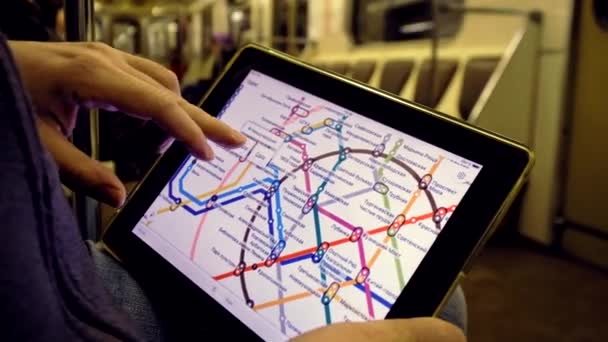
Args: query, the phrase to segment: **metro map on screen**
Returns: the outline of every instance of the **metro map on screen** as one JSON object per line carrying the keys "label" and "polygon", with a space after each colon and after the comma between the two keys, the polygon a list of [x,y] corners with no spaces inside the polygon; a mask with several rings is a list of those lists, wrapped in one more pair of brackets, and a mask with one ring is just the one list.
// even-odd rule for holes
{"label": "metro map on screen", "polygon": [[260,336],[267,340],[284,340],[310,330],[336,322],[382,319],[389,311],[478,174],[482,166],[357,114],[256,71],[251,71],[223,108],[221,118],[247,136],[248,140],[244,146],[231,150],[215,145],[216,157],[210,163],[188,157],[134,228],[134,233]]}

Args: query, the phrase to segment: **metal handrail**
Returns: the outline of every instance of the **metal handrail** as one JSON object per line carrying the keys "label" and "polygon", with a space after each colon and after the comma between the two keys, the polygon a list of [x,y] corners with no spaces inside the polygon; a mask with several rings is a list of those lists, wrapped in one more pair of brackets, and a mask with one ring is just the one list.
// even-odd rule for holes
{"label": "metal handrail", "polygon": [[[65,0],[65,16],[66,40],[75,42],[80,41],[94,41],[94,32],[95,28],[94,19],[94,0]],[[82,108],[78,114],[78,120],[71,138],[73,144],[83,152],[95,159],[98,159],[99,143],[98,118],[97,111],[90,111]],[[72,193],[72,203],[83,238],[88,239],[97,239],[99,233],[100,219],[100,210],[98,202],[83,194],[76,192]]]}

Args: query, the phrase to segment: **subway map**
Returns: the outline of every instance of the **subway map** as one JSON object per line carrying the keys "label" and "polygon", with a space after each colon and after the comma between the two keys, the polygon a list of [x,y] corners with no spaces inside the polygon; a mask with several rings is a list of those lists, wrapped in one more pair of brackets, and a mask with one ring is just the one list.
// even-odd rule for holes
{"label": "subway map", "polygon": [[190,264],[213,280],[213,289],[222,288],[233,303],[233,312],[247,310],[260,317],[286,338],[335,322],[383,319],[409,280],[479,172],[481,166],[434,146],[380,124],[258,72],[252,70],[222,110],[221,118],[249,137],[245,146],[231,150],[215,145],[216,159],[206,163],[190,156],[173,176],[133,231],[155,249],[170,250],[181,258],[180,265]]}

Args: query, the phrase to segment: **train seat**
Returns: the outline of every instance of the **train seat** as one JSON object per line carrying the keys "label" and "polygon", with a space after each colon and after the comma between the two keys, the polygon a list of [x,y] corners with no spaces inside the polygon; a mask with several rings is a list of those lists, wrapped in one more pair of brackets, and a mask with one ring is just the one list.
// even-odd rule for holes
{"label": "train seat", "polygon": [[[530,81],[525,77],[525,83],[519,84],[512,79],[519,74],[519,69],[528,70],[531,75],[534,57],[532,46],[536,46],[537,40],[536,30],[528,31],[525,26],[520,33],[515,35],[507,42],[498,43],[492,42],[444,41],[437,52],[438,60],[435,79],[436,92],[432,94],[430,84],[433,79],[431,75],[431,52],[426,41],[417,41],[400,43],[372,44],[357,47],[344,51],[319,52],[305,57],[310,62],[327,68],[399,96],[404,99],[425,105],[446,114],[524,141],[529,130],[523,118],[529,115]],[[501,103],[514,96],[519,99],[517,103],[510,101],[509,105],[512,111],[519,113],[521,124],[508,125],[503,122],[505,106]],[[373,61],[375,66],[371,67]]]}
{"label": "train seat", "polygon": [[414,61],[409,59],[395,59],[385,62],[380,78],[378,86],[381,89],[394,94],[399,95],[410,76],[414,67]]}
{"label": "train seat", "polygon": [[376,66],[376,61],[372,60],[360,60],[353,64],[351,71],[351,78],[364,83],[368,83],[371,78]]}
{"label": "train seat", "polygon": [[319,67],[336,72],[407,99],[444,112],[450,115],[467,120],[489,79],[495,70],[501,58],[497,51],[480,52],[474,49],[470,51],[462,50],[443,50],[436,67],[436,86],[435,95],[431,94],[430,84],[432,80],[431,71],[431,63],[429,55],[422,55],[407,49],[385,53],[381,50],[365,51],[354,51],[348,55],[340,54],[320,56],[310,61]]}
{"label": "train seat", "polygon": [[[434,79],[433,76],[433,68],[431,60],[427,59],[421,63],[415,90],[414,101],[429,107],[436,107],[445,93],[450,83],[453,78],[458,66],[458,61],[453,59],[443,60],[438,60],[436,64],[436,69]],[[432,83],[434,83],[434,90],[432,87]]]}
{"label": "train seat", "polygon": [[312,63],[312,64],[321,69],[327,69],[327,65],[324,63]]}
{"label": "train seat", "polygon": [[476,57],[469,60],[465,66],[461,92],[459,102],[459,111],[461,116],[466,120],[468,119],[472,110],[479,98],[484,88],[491,76],[501,58],[495,55],[494,57]]}
{"label": "train seat", "polygon": [[338,61],[340,62],[334,62],[327,65],[326,68],[331,71],[335,72],[339,74],[346,75],[348,74],[350,68],[350,64],[347,62]]}

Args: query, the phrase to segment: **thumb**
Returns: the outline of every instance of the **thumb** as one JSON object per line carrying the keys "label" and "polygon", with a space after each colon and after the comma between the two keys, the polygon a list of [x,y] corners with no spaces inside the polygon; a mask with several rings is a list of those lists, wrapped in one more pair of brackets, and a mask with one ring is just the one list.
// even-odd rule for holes
{"label": "thumb", "polygon": [[293,342],[324,341],[370,342],[368,341],[389,342],[465,342],[465,337],[462,331],[454,325],[435,318],[414,318],[410,319],[397,319],[379,320],[356,323],[339,323],[311,331],[300,336],[292,340]]}
{"label": "thumb", "polygon": [[74,146],[58,131],[42,120],[38,120],[38,131],[42,142],[54,159],[58,166],[62,182],[68,187],[74,191],[81,191],[90,196],[100,201],[116,207],[120,206],[124,203],[126,196],[126,191],[124,185],[112,171],[97,161],[92,159]]}

